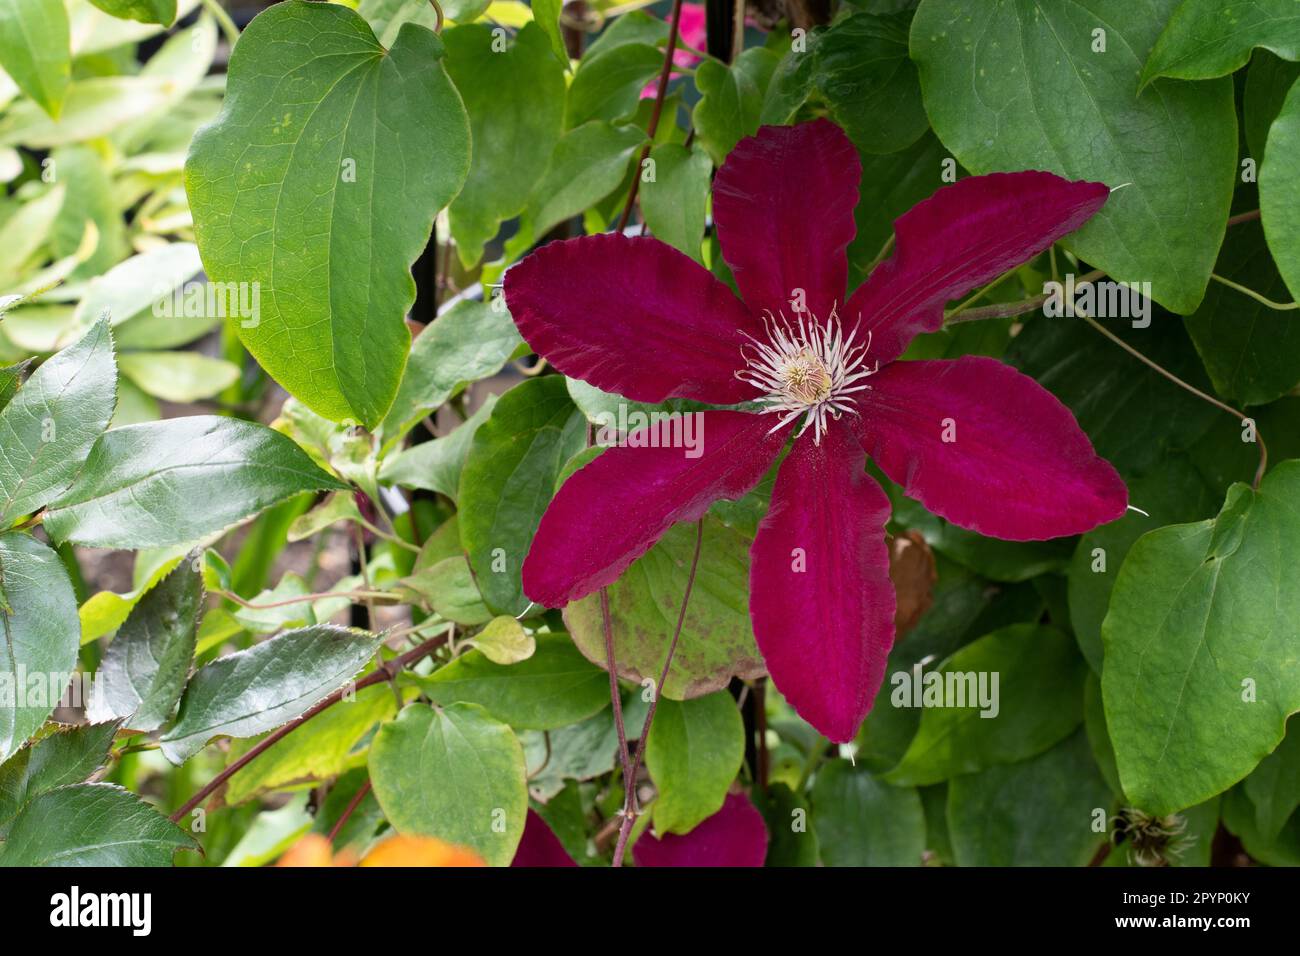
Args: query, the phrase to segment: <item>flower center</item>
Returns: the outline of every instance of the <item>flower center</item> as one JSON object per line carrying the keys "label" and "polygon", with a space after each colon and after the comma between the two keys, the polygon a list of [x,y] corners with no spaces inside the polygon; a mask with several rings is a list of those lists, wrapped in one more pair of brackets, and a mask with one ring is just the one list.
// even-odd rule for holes
{"label": "flower center", "polygon": [[843,413],[857,414],[854,393],[871,388],[861,381],[878,371],[878,363],[868,368],[866,358],[872,340],[869,331],[865,343],[854,345],[856,329],[845,338],[837,313],[833,310],[824,324],[809,315],[799,314],[797,324],[782,315],[764,314],[766,341],[747,336],[748,342],[740,349],[746,366],[735,375],[762,391],[763,413],[777,412],[780,417],[773,431],[802,416],[801,432],[812,425],[816,444],[827,427],[827,417],[837,420]]}

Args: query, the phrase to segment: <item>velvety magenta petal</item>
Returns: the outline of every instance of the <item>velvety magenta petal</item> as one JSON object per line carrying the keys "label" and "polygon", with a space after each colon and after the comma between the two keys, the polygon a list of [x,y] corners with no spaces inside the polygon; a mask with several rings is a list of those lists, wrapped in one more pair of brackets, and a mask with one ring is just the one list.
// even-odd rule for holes
{"label": "velvety magenta petal", "polygon": [[765,126],[735,146],[717,173],[713,188],[713,212],[723,257],[730,266],[743,299],[753,311],[793,314],[792,300],[798,288],[804,290],[808,311],[824,319],[833,305],[843,306],[847,281],[846,248],[856,234],[853,212],[857,203],[861,166],[856,150],[842,130],[827,119],[786,127]]}
{"label": "velvety magenta petal", "polygon": [[780,468],[767,515],[760,525],[751,550],[750,607],[756,640],[774,684],[801,716],[831,741],[846,742],[854,737],[882,682],[894,636],[895,594],[889,575],[889,557],[883,529],[891,514],[890,500],[864,470],[866,456],[843,420],[832,424],[817,446],[808,432],[798,439]]}
{"label": "velvety magenta petal", "polygon": [[504,280],[505,301],[522,336],[534,350],[562,373],[638,401],[657,402],[672,396],[728,405],[753,398],[755,390],[734,377],[742,364],[743,333],[762,335],[762,326],[726,286],[692,259],[654,238],[602,234],[546,244],[507,271]]}
{"label": "velvety magenta petal", "polygon": [[886,474],[934,513],[983,535],[1012,540],[1036,540],[1081,533],[1122,516],[1127,506],[1127,489],[1112,465],[1098,456],[1070,410],[1038,383],[1007,365],[989,358],[969,356],[953,361],[905,361],[893,363],[868,380],[872,390],[858,394],[860,417],[851,418],[863,446]]}
{"label": "velvety magenta petal", "polygon": [[715,499],[740,497],[758,482],[774,461],[788,434],[788,428],[769,435],[774,416],[720,410],[696,413],[693,426],[699,447],[631,447],[645,431],[632,433],[626,446],[610,447],[566,481],[547,508],[522,569],[523,590],[530,599],[548,607],[559,607],[613,582],[676,522],[693,520],[703,515]]}
{"label": "velvety magenta petal", "polygon": [[727,796],[721,809],[685,835],[668,834],[658,839],[648,831],[642,834],[633,846],[633,858],[639,867],[760,867],[764,864],[768,842],[768,834],[762,817],[747,795],[732,793]]}
{"label": "velvety magenta petal", "polygon": [[1110,192],[1103,183],[1067,180],[1047,172],[1028,171],[971,177],[942,188],[895,221],[895,247],[891,257],[884,261],[850,298],[841,316],[847,329],[854,322],[872,333],[871,357],[887,363],[902,353],[915,335],[942,327],[944,303],[992,280],[1047,248],[1057,239],[1077,229],[1102,207]]}
{"label": "velvety magenta petal", "polygon": [[544,819],[534,810],[530,808],[527,813],[525,829],[511,866],[516,867],[577,867],[576,863],[561,843]]}

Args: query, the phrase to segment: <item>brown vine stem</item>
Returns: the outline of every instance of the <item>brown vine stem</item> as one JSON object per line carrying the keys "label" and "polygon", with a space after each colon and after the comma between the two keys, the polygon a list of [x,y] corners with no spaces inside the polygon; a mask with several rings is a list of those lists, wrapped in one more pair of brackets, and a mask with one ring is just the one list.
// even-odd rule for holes
{"label": "brown vine stem", "polygon": [[349,690],[358,691],[383,681],[391,680],[398,672],[433,652],[447,640],[447,634],[435,637],[387,662],[355,682],[332,693],[312,707],[296,720],[277,729],[225,768],[169,817],[174,822],[178,822],[226,782],[232,776],[257,757],[309,720],[340,701]]}
{"label": "brown vine stem", "polygon": [[[692,560],[675,629],[659,679],[654,690],[638,742],[631,773],[633,781],[643,759],[661,691],[665,685],[682,629],[697,570],[702,548],[703,518],[697,520],[697,536]],[[613,867],[622,867],[626,846],[636,814],[633,789],[627,794],[613,862]]]}
{"label": "brown vine stem", "polygon": [[623,771],[625,798],[625,806],[634,798],[634,784],[633,771],[630,765],[630,756],[619,688],[611,619],[607,588],[601,588],[600,600],[606,656],[606,666],[609,678],[611,701],[618,739],[620,764]]}
{"label": "brown vine stem", "polygon": [[[1047,293],[1029,299],[975,308],[966,308],[973,298],[945,314],[945,324],[1016,316],[1037,310],[1051,297]],[[1107,274],[1102,270],[1095,270],[1075,279],[1077,287],[1095,281]],[[1000,282],[1001,278],[985,287],[985,291]]]}
{"label": "brown vine stem", "polygon": [[1230,217],[1227,221],[1227,226],[1233,226],[1248,221],[1259,219],[1262,212],[1258,209],[1253,210]]}
{"label": "brown vine stem", "polygon": [[[1149,367],[1172,382],[1195,396],[1243,421],[1251,421],[1250,416],[1228,405],[1198,389],[1167,370],[1128,344],[1099,322],[1090,316],[1079,313],[1081,318],[1104,336]],[[1268,457],[1265,443],[1261,434],[1256,427],[1255,437],[1260,449],[1260,459],[1252,484],[1253,488],[1258,489],[1267,466]]]}
{"label": "brown vine stem", "polygon": [[340,832],[362,801],[372,788],[372,781],[368,778],[348,804],[328,834],[328,840],[332,845]]}
{"label": "brown vine stem", "polygon": [[627,200],[621,214],[615,231],[621,234],[628,225],[637,197],[643,164],[648,156],[655,137],[660,119],[673,64],[673,56],[677,46],[682,10],[682,0],[673,0],[671,15],[671,21],[664,59],[658,80],[658,84],[647,131],[649,141],[643,149],[639,158]]}

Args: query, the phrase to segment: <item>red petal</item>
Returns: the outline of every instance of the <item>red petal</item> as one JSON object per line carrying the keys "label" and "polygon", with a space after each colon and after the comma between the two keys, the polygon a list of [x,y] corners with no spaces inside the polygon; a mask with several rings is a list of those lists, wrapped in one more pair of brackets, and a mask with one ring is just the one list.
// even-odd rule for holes
{"label": "red petal", "polygon": [[633,847],[633,858],[639,867],[760,867],[764,864],[768,842],[766,826],[761,815],[746,795],[733,793],[727,795],[722,808],[685,835],[668,834],[659,839],[647,832],[640,836]]}
{"label": "red petal", "polygon": [[944,187],[895,221],[896,249],[850,297],[843,317],[847,328],[857,321],[863,331],[872,331],[871,357],[885,363],[901,355],[916,334],[941,328],[945,302],[992,280],[1049,247],[1057,239],[1077,229],[1102,207],[1110,193],[1105,184],[1067,180],[1046,172],[1028,171],[972,177]]}
{"label": "red petal", "polygon": [[979,533],[1009,540],[1038,540],[1081,533],[1122,516],[1127,506],[1127,489],[1112,465],[1098,456],[1070,410],[1034,380],[991,358],[967,356],[954,361],[910,361],[893,363],[868,380],[872,390],[858,394],[860,417],[853,418],[863,446],[886,474],[932,512]]}
{"label": "red petal", "polygon": [[516,867],[577,867],[576,863],[560,842],[544,819],[534,810],[530,808],[527,813],[525,829],[511,866]]}
{"label": "red petal", "polygon": [[[632,562],[647,551],[675,522],[699,519],[715,499],[741,497],[760,480],[775,459],[788,435],[788,428],[770,435],[774,417],[722,410],[697,413],[698,457],[688,457],[690,449],[679,447],[611,447],[571,476],[557,493],[543,517],[522,570],[523,588],[529,598],[548,607],[560,607],[615,581]],[[629,436],[630,443],[647,430]]]}
{"label": "red petal", "polygon": [[729,405],[756,397],[754,388],[734,378],[742,363],[743,333],[761,337],[763,328],[726,286],[695,261],[656,239],[603,234],[550,243],[534,252],[505,273],[505,299],[521,335],[535,351],[563,373],[637,401],[658,402],[671,396]]}
{"label": "red petal", "polygon": [[828,120],[822,119],[790,127],[765,126],[735,146],[717,173],[713,189],[714,217],[723,257],[730,266],[742,296],[752,311],[792,314],[795,289],[804,289],[808,311],[823,320],[834,305],[843,303],[847,284],[847,247],[856,233],[853,212],[857,204],[861,165],[856,150],[840,128]]}
{"label": "red petal", "polygon": [[892,512],[887,495],[864,471],[864,453],[843,421],[830,427],[818,447],[808,434],[798,439],[778,472],[770,509],[761,524],[751,550],[750,608],[757,642],[775,686],[800,715],[833,742],[852,740],[883,680],[887,656],[894,639],[895,594],[889,575],[889,558],[883,529]]}

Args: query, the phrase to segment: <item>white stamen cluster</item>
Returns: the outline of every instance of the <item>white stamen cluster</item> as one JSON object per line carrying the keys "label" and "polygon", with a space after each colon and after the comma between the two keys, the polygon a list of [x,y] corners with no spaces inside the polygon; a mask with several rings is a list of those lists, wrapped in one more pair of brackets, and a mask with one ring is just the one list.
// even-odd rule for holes
{"label": "white stamen cluster", "polygon": [[814,441],[817,445],[827,426],[827,415],[838,421],[842,413],[858,414],[852,394],[869,389],[869,385],[858,383],[878,371],[878,363],[868,369],[866,360],[871,341],[870,331],[865,343],[854,345],[856,330],[845,337],[835,308],[824,325],[808,314],[798,313],[797,324],[783,316],[766,312],[763,318],[769,341],[764,342],[747,335],[748,343],[740,348],[747,367],[735,375],[766,394],[758,400],[765,405],[763,413],[778,413],[780,418],[770,431],[775,431],[801,416],[805,416],[799,433],[811,426],[814,430]]}

